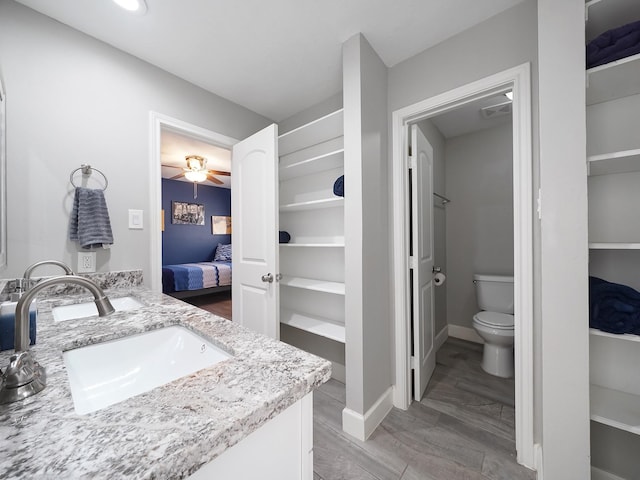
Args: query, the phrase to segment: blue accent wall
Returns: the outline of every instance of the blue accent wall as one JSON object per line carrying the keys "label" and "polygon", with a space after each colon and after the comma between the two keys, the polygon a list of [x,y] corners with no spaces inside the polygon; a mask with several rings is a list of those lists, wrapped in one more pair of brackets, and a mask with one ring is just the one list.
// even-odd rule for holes
{"label": "blue accent wall", "polygon": [[[212,235],[211,216],[231,216],[231,193],[230,189],[216,187],[198,184],[198,199],[193,199],[193,183],[166,179],[162,179],[162,207],[165,213],[164,230],[162,237],[162,265],[208,261],[212,261],[217,243],[227,244],[231,242],[231,235]],[[205,225],[171,224],[172,201],[202,204],[205,206]]]}

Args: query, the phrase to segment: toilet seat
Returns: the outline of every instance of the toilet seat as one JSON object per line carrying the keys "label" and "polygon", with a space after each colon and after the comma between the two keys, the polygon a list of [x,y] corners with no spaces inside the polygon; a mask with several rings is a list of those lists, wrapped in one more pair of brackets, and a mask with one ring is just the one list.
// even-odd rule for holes
{"label": "toilet seat", "polygon": [[481,311],[474,315],[473,320],[480,325],[482,325],[491,328],[503,330],[514,330],[514,315],[507,314],[496,312]]}

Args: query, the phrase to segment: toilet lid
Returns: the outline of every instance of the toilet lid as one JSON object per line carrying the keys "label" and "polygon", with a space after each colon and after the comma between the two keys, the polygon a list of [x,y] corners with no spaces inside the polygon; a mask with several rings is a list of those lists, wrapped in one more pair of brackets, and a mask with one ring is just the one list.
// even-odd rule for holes
{"label": "toilet lid", "polygon": [[512,329],[514,326],[514,316],[509,314],[494,312],[481,311],[476,314],[473,318],[479,323],[493,328]]}

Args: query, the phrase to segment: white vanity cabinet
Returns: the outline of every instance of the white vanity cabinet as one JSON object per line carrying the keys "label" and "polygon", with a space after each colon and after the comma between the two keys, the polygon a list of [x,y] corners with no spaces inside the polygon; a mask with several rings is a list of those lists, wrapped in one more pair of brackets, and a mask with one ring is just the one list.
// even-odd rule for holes
{"label": "white vanity cabinet", "polygon": [[312,393],[309,393],[238,443],[227,450],[214,460],[202,467],[188,478],[192,480],[235,479],[313,480],[313,434]]}
{"label": "white vanity cabinet", "polygon": [[[590,275],[640,290],[640,133],[640,54],[587,70],[587,138],[588,166]],[[590,328],[590,381],[592,478],[610,480],[640,478],[640,360],[640,335],[614,335]],[[587,42],[609,29],[640,19],[640,3],[635,0],[592,0],[586,3],[586,38]]]}
{"label": "white vanity cabinet", "polygon": [[278,140],[279,162],[279,229],[290,234],[290,243],[280,243],[280,308],[281,340],[332,361],[332,376],[344,382],[345,306],[345,272],[344,197],[335,195],[333,191],[334,182],[344,173],[344,130],[343,109],[339,109],[280,135]]}

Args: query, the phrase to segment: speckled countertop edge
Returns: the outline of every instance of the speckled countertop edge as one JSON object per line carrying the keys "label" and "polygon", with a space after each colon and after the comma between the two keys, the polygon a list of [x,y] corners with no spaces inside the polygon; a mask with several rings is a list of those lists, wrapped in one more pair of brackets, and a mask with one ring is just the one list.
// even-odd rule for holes
{"label": "speckled countertop edge", "polygon": [[[146,306],[131,312],[118,312],[106,318],[93,317],[54,323],[51,314],[52,306],[92,300],[88,295],[65,295],[39,301],[38,342],[32,349],[38,362],[46,368],[48,385],[43,392],[22,402],[0,407],[0,478],[185,478],[330,378],[330,362],[248,330],[234,323],[167,296],[151,292],[139,286],[107,290],[112,298],[131,295],[141,300]],[[82,416],[75,413],[62,355],[63,351],[176,324],[194,330],[231,354],[233,358],[107,408]],[[0,352],[0,365],[5,366],[12,351]]]}

